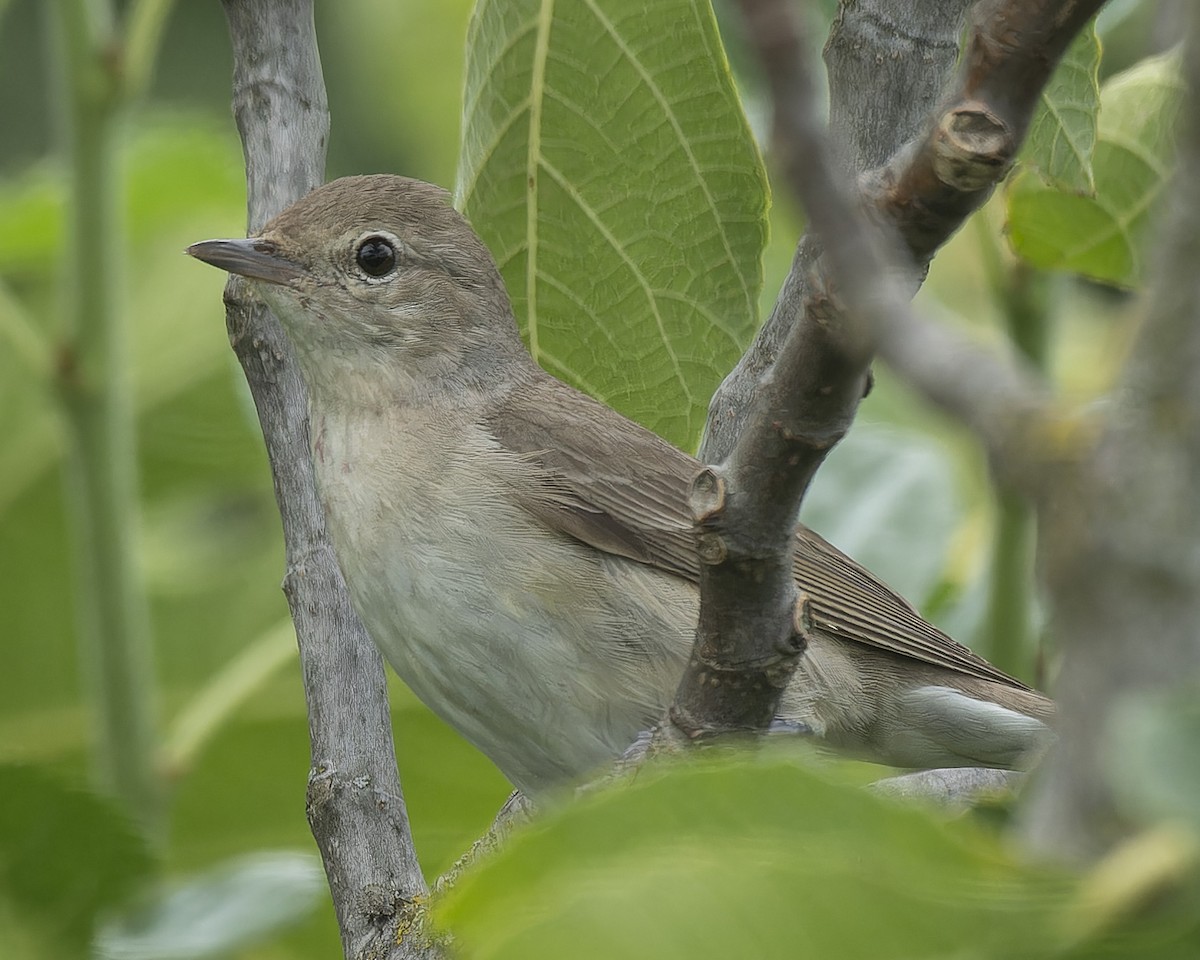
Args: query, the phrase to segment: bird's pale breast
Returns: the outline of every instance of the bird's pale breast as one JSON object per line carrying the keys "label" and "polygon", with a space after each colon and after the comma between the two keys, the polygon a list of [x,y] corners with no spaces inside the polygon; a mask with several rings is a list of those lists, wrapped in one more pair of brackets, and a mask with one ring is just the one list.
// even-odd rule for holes
{"label": "bird's pale breast", "polygon": [[[617,557],[606,556],[543,528],[504,497],[517,461],[504,455],[475,425],[391,410],[376,414],[393,420],[383,432],[361,419],[314,414],[314,462],[332,536],[356,609],[391,664],[422,701],[484,751],[519,788],[536,793],[582,774],[623,750],[639,730],[656,719],[678,679],[695,617],[695,589],[669,575]],[[386,446],[367,442],[382,436],[392,438]]]}

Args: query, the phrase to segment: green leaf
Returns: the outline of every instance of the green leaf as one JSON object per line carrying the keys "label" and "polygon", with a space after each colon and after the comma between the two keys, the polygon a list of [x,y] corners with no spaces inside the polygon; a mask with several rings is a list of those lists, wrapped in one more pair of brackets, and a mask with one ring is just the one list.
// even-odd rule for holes
{"label": "green leaf", "polygon": [[106,924],[96,939],[96,954],[103,960],[186,960],[223,954],[247,945],[304,917],[325,895],[325,880],[319,859],[311,855],[282,851],[257,853],[237,858],[163,892],[138,908]]}
{"label": "green leaf", "polygon": [[633,785],[589,797],[512,838],[496,857],[462,880],[440,907],[439,917],[454,932],[459,949],[466,958],[689,958],[887,958],[1040,957],[1053,949],[1047,921],[1063,890],[1058,880],[1016,864],[992,838],[967,823],[941,823],[922,810],[894,805],[861,789],[833,783],[794,764],[741,762],[721,766],[693,765],[673,769],[664,777],[645,771]]}
{"label": "green leaf", "polygon": [[893,429],[861,421],[830,454],[806,494],[800,519],[919,606],[943,580],[949,544],[964,514],[954,479],[954,467],[944,448],[915,431]]}
{"label": "green leaf", "polygon": [[497,258],[532,353],[545,368],[683,446],[692,447],[703,423],[710,393],[742,351],[756,324],[768,192],[760,156],[748,130],[707,0],[581,0],[577,2],[480,0],[469,27],[462,153],[458,177],[458,201]]}
{"label": "green leaf", "polygon": [[1121,286],[1135,286],[1143,279],[1143,251],[1153,209],[1173,167],[1175,123],[1183,93],[1176,54],[1146,59],[1131,69],[1108,80],[1101,93],[1101,107],[1093,165],[1095,196],[1090,198],[1053,189],[1027,173],[1017,177],[1008,192],[1008,228],[1013,247],[1019,255],[1040,268],[1068,270]]}
{"label": "green leaf", "polygon": [[[154,862],[142,838],[110,800],[63,784],[35,767],[19,765],[0,765],[0,901],[6,901],[27,924],[31,921],[54,943],[72,953],[80,953],[90,940],[97,916],[128,897],[151,871]],[[0,928],[0,944],[7,938]]]}
{"label": "green leaf", "polygon": [[1092,164],[1100,97],[1098,78],[1101,47],[1093,24],[1089,24],[1071,44],[1042,95],[1020,159],[1038,168],[1046,181],[1060,190],[1091,194],[1094,189]]}

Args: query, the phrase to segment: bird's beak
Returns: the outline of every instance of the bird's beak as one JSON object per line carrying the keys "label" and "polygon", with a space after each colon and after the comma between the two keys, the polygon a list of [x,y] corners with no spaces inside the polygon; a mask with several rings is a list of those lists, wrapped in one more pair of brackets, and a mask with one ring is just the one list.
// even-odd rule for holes
{"label": "bird's beak", "polygon": [[245,277],[275,284],[288,285],[307,276],[309,271],[282,255],[274,242],[259,238],[227,239],[202,241],[188,247],[186,253],[202,261],[232,273]]}

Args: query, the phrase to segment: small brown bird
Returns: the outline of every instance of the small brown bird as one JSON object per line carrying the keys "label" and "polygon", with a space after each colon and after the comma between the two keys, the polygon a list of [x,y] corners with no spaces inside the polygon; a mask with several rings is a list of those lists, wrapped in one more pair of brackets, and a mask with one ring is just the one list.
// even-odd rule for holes
{"label": "small brown bird", "polygon": [[[280,214],[255,239],[202,241],[189,254],[251,280],[286,328],[310,391],[313,459],[332,538],[356,608],[385,657],[421,699],[491,758],[518,788],[535,795],[609,761],[663,714],[678,684],[697,620],[698,568],[687,493],[699,462],[640,426],[543,372],[522,346],[506,290],[488,249],[437,187],[392,175],[345,178],[321,187]],[[1044,738],[1054,705],[925,622],[906,601],[815,533],[797,528],[795,577],[810,600],[814,633],[781,706],[781,718],[807,725],[820,741],[843,751],[902,767],[1011,766]]]}

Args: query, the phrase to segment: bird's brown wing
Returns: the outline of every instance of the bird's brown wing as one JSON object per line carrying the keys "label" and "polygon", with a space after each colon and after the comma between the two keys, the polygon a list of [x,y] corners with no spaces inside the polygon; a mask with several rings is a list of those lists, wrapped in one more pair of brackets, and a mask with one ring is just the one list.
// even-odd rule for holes
{"label": "bird's brown wing", "polygon": [[[701,464],[651,432],[547,375],[520,385],[495,409],[485,425],[502,446],[538,468],[541,484],[524,484],[514,493],[524,509],[546,525],[601,550],[666,570],[693,583],[698,581],[699,571],[688,499],[690,484]],[[794,575],[810,599],[814,625],[834,636],[990,681],[1028,689],[924,620],[913,607],[876,577],[812,531],[798,527]]]}

